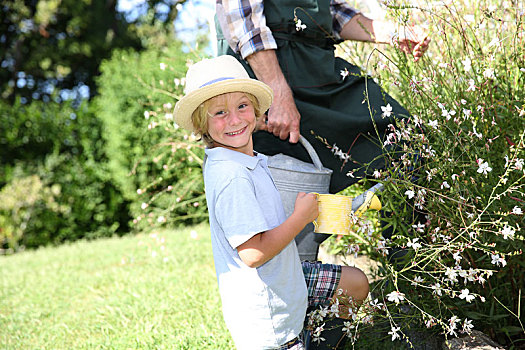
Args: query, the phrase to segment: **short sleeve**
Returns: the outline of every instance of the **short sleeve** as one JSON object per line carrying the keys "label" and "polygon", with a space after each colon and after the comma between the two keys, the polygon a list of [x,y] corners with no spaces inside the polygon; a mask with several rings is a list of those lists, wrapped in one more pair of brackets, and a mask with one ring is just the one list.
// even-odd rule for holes
{"label": "short sleeve", "polygon": [[257,234],[271,229],[264,217],[263,210],[257,201],[253,184],[248,178],[240,177],[236,177],[220,192],[217,198],[214,211],[217,221],[221,227],[229,244],[235,249],[240,245],[244,243]]}
{"label": "short sleeve", "polygon": [[262,0],[217,0],[216,5],[216,12],[218,21],[224,36],[232,50],[245,58],[254,53],[263,50],[276,49],[277,45],[269,27],[267,27],[264,12],[264,4]]}
{"label": "short sleeve", "polygon": [[330,0],[330,9],[332,17],[332,26],[334,34],[339,37],[342,29],[359,11],[356,10],[349,5],[346,0]]}

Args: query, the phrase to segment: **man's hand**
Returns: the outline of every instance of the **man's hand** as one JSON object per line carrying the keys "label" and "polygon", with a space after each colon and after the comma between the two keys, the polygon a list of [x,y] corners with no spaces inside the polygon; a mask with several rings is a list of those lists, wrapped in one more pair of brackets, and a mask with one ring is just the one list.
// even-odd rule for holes
{"label": "man's hand", "polygon": [[412,26],[400,27],[396,23],[389,21],[373,20],[359,13],[354,16],[350,21],[345,24],[340,34],[343,39],[348,40],[366,41],[370,42],[391,44],[395,45],[400,49],[407,53],[412,54],[416,62],[420,59],[428,48],[431,39],[426,35],[424,30],[419,26]]}
{"label": "man's hand", "polygon": [[260,130],[265,130],[284,140],[289,137],[289,142],[294,143],[298,142],[300,134],[300,115],[296,107],[290,87],[286,86],[278,89],[274,89],[274,100],[272,105],[269,110],[266,122],[260,126]]}
{"label": "man's hand", "polygon": [[416,62],[422,57],[427,50],[431,39],[426,35],[424,35],[424,31],[419,27],[415,26],[413,27],[407,27],[402,29],[400,33],[392,38],[392,43],[405,52],[409,54],[412,54]]}
{"label": "man's hand", "polygon": [[300,135],[300,115],[295,104],[292,91],[287,83],[278,63],[274,50],[267,50],[257,52],[247,57],[248,62],[259,80],[265,83],[271,87],[274,93],[274,99],[272,105],[269,110],[266,120],[260,120],[257,126],[258,130],[265,130],[284,140],[288,138],[290,143],[297,143]]}

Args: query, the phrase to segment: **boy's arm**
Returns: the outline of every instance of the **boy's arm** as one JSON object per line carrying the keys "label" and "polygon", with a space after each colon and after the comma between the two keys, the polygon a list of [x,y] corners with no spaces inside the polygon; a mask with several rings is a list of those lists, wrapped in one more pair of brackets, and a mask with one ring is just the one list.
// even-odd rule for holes
{"label": "boy's arm", "polygon": [[294,211],[287,220],[280,225],[270,230],[257,234],[244,243],[237,247],[238,254],[243,262],[250,267],[255,268],[264,264],[275,256],[290,243],[301,230],[310,222],[317,218],[318,213],[317,198],[315,194],[307,194],[302,192],[297,195]]}

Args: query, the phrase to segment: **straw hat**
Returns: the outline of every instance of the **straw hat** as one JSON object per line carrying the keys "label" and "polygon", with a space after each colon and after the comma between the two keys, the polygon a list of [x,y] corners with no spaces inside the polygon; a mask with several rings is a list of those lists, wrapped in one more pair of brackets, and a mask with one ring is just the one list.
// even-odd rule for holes
{"label": "straw hat", "polygon": [[222,94],[232,92],[244,92],[249,93],[255,96],[260,104],[261,110],[265,111],[269,109],[273,98],[273,92],[269,86],[255,79],[251,79],[242,65],[238,60],[231,56],[227,55],[223,55],[215,58],[202,60],[190,66],[186,75],[186,79],[185,96],[176,103],[174,110],[174,115],[175,121],[179,126],[191,131],[195,131],[191,118],[193,112],[204,102],[209,99]]}

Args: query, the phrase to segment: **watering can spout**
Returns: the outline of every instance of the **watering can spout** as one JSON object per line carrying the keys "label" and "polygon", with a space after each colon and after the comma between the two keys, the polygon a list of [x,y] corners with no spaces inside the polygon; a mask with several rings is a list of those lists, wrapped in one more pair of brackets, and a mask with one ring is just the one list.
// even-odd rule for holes
{"label": "watering can spout", "polygon": [[365,211],[369,209],[380,210],[382,207],[381,203],[379,199],[375,193],[384,189],[384,185],[380,183],[377,184],[361,194],[357,197],[353,199],[352,204],[352,210],[358,217],[362,216]]}

